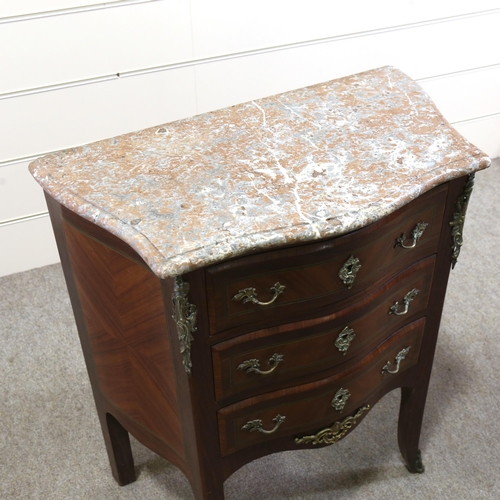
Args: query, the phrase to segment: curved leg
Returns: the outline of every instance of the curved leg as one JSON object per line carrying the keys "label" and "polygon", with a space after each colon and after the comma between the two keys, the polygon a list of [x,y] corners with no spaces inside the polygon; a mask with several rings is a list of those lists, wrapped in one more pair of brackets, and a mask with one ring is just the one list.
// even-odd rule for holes
{"label": "curved leg", "polygon": [[193,492],[195,500],[224,500],[224,496],[223,481],[221,477],[218,481],[212,477],[208,477],[208,475],[195,473],[191,478],[190,482]]}
{"label": "curved leg", "polygon": [[420,387],[414,388],[402,388],[402,393],[398,429],[398,441],[400,450],[403,457],[410,472],[415,473],[423,473],[425,468],[422,462],[421,453],[419,449],[419,441],[427,392],[427,386],[424,388]]}

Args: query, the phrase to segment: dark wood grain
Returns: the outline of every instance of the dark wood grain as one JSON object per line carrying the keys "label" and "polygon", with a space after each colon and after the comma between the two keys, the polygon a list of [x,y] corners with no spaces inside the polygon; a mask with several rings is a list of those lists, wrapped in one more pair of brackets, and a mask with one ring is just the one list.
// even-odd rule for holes
{"label": "dark wood grain", "polygon": [[167,328],[164,315],[160,281],[150,272],[129,259],[63,222],[69,252],[82,306],[94,360],[102,394],[140,425],[147,428],[171,447],[179,456],[183,455],[178,408]]}
{"label": "dark wood grain", "polygon": [[100,384],[91,348],[83,311],[73,270],[63,227],[62,208],[54,199],[45,193],[46,200],[66,282],[85,361],[89,377],[111,469],[113,476],[120,485],[126,485],[136,480],[131,448],[128,434],[118,421],[107,418],[107,414],[105,401],[100,390]]}
{"label": "dark wood grain", "polygon": [[[136,479],[128,434],[180,468],[189,479],[196,500],[224,500],[223,480],[244,464],[272,452],[320,446],[295,444],[294,438],[313,434],[354,413],[361,405],[373,405],[388,392],[401,387],[402,393],[398,437],[401,452],[411,472],[419,471],[419,437],[451,259],[451,220],[455,203],[465,183],[464,178],[437,187],[399,210],[366,227],[342,237],[260,252],[188,273],[181,278],[189,285],[188,301],[197,308],[196,328],[190,347],[192,373],[186,372],[173,309],[174,279],[161,280],[154,276],[138,253],[115,236],[76,215],[47,198],[112,471],[120,485]],[[273,305],[263,308],[230,300],[240,288],[256,287],[263,300],[270,298],[265,292],[278,280],[287,290]],[[246,373],[237,367],[248,358],[262,359],[262,368],[275,351],[284,355],[285,361],[269,377]],[[338,279],[338,269],[351,254],[360,258],[362,267],[351,290]],[[395,246],[396,239],[422,221],[430,223],[415,249],[407,250]],[[247,421],[261,419],[266,430],[272,428],[275,415],[286,415],[286,421],[271,435],[241,430]],[[388,315],[388,309],[396,301],[400,302],[412,287],[420,290],[405,316]],[[346,325],[354,329],[356,337],[345,356],[334,347],[335,339]],[[382,367],[408,345],[412,346],[396,375],[382,374]],[[351,395],[343,411],[332,409],[331,400],[340,387],[348,389]]]}
{"label": "dark wood grain", "polygon": [[187,373],[182,361],[181,346],[178,338],[176,325],[173,316],[172,298],[174,290],[174,279],[162,280],[162,286],[166,317],[168,322],[175,369],[183,438],[189,471],[188,477],[196,500],[224,500],[223,483],[224,477],[219,449],[212,364],[207,341],[209,337],[206,301],[206,289],[203,269],[182,276],[183,280],[189,284],[189,302],[197,307],[197,329],[193,335],[194,339],[191,343],[192,374]]}
{"label": "dark wood grain", "polygon": [[[439,238],[446,194],[446,187],[440,186],[387,217],[358,231],[345,236],[311,244],[267,252],[254,256],[237,259],[227,263],[209,267],[207,271],[208,296],[211,333],[240,334],[278,324],[334,312],[339,301],[349,298],[354,301],[363,293],[369,292],[412,263],[435,252]],[[261,301],[268,301],[272,296],[271,287],[278,282],[286,287],[284,293],[279,296],[273,304],[266,306],[232,300],[238,291],[250,287],[255,288]],[[429,225],[414,249],[404,249],[394,245],[402,233],[408,234],[418,222],[427,221]],[[340,279],[337,273],[351,255],[360,259],[361,267],[350,290]]]}
{"label": "dark wood grain", "polygon": [[[254,332],[214,345],[212,351],[217,400],[224,400],[226,405],[238,398],[244,398],[260,392],[293,385],[298,378],[310,375],[317,377],[321,372],[342,369],[340,365],[350,362],[354,358],[367,353],[404,324],[408,323],[420,315],[427,308],[433,273],[435,257],[431,256],[410,267],[358,302],[331,315]],[[261,359],[261,369],[265,370],[271,368],[267,361],[276,353],[283,355],[283,360],[270,375],[263,375],[238,369],[240,364],[249,359]],[[401,303],[404,295],[415,287],[420,292],[410,304],[409,313],[403,316],[389,315],[389,309],[397,301]],[[343,353],[334,346],[339,333],[347,326],[353,329],[355,336],[347,352]]]}
{"label": "dark wood grain", "polygon": [[[220,443],[223,456],[227,455],[243,447],[259,442],[269,443],[275,437],[303,433],[312,434],[330,422],[336,420],[363,404],[380,385],[391,379],[394,375],[382,373],[382,367],[389,361],[393,361],[398,352],[403,348],[411,346],[411,350],[401,364],[400,373],[418,362],[421,339],[425,323],[425,317],[401,329],[359,362],[329,377],[310,383],[250,398],[222,409],[218,413]],[[265,429],[272,429],[274,425],[272,421],[277,414],[286,416],[286,420],[273,435],[241,430],[244,424],[252,420],[261,419]],[[351,393],[344,410],[340,412],[331,407],[331,401],[339,388],[345,388]]]}
{"label": "dark wood grain", "polygon": [[147,269],[149,269],[147,264],[140,255],[121,239],[98,226],[80,216],[63,206],[60,206],[60,213],[63,220],[68,224],[73,226],[85,235],[96,240],[101,244],[106,246],[123,255]]}
{"label": "dark wood grain", "polygon": [[[282,437],[277,437],[268,442],[254,444],[248,446],[222,458],[224,475],[227,478],[244,465],[252,461],[273,453],[285,451],[293,451],[298,449],[298,447],[294,440],[295,437],[300,437],[308,433],[306,431],[295,436],[286,435]],[[377,388],[373,394],[365,400],[364,404],[368,404],[372,409],[383,396],[401,386],[404,381],[413,377],[415,372],[416,366],[409,368],[399,376],[387,381],[385,384]],[[331,445],[321,444],[315,445],[311,444],[301,444],[300,449],[317,449]],[[369,412],[362,415],[358,420],[356,425],[350,432],[354,431],[361,423],[364,418],[369,418]],[[333,424],[337,420],[328,420],[324,426],[312,430],[311,434]],[[341,416],[340,420],[354,413],[357,409],[353,411]],[[362,455],[359,460],[363,460]]]}
{"label": "dark wood grain", "polygon": [[452,242],[450,221],[452,221],[456,201],[462,192],[468,177],[462,177],[449,183],[449,188],[441,234],[438,247],[436,269],[432,287],[427,316],[428,320],[422,345],[422,356],[415,376],[402,385],[402,395],[398,429],[398,440],[400,449],[408,468],[412,472],[423,472],[420,456],[419,442],[426,400],[439,329],[451,264]]}

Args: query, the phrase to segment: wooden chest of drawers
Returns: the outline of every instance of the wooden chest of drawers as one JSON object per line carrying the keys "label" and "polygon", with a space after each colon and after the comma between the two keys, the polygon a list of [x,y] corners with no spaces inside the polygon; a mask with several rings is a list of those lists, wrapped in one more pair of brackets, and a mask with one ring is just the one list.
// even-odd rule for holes
{"label": "wooden chest of drawers", "polygon": [[[340,187],[352,183],[346,206],[354,206],[350,225],[330,205],[322,204],[322,212],[332,211],[317,224],[300,222],[274,232],[269,241],[263,239],[269,226],[256,236],[240,248],[235,240],[222,238],[234,222],[213,220],[204,213],[206,229],[199,229],[199,241],[188,250],[165,256],[163,266],[177,265],[178,273],[161,271],[154,251],[159,245],[146,230],[133,233],[145,220],[127,207],[104,209],[103,188],[89,188],[82,169],[73,167],[78,176],[69,181],[57,157],[35,163],[31,169],[45,190],[113,473],[120,485],[135,480],[128,433],[179,467],[190,480],[196,499],[223,499],[223,480],[247,462],[277,451],[319,447],[337,442],[355,428],[384,394],[396,388],[403,389],[399,425],[399,445],[410,472],[423,472],[418,442],[450,264],[455,262],[461,247],[464,216],[473,181],[473,172],[489,165],[483,155],[454,132],[452,144],[441,143],[440,161],[427,166],[424,160],[421,174],[409,173],[400,181],[408,198],[391,202],[391,187],[381,200],[360,205],[355,199],[367,172],[361,171],[357,179],[342,177]],[[180,236],[168,233],[162,221],[173,219],[174,207],[189,211],[209,183],[204,177],[191,198],[173,200],[158,218],[161,241]],[[110,199],[124,199],[117,186],[130,193],[140,192],[136,183],[120,177],[109,189]],[[84,149],[65,153],[64,164],[87,165]],[[110,158],[114,144],[90,146],[103,158]],[[256,209],[239,193],[235,211]],[[437,124],[421,132],[432,136],[444,121],[433,107]],[[152,145],[163,132],[161,128],[147,137]],[[141,207],[141,193],[126,203]],[[212,228],[221,238],[208,245]],[[394,83],[401,73],[387,68]],[[305,229],[300,238],[293,236],[301,223]],[[221,155],[228,153],[222,139],[218,147]],[[206,253],[200,261],[198,249],[205,244]],[[389,130],[396,140],[402,141],[399,131]],[[356,134],[369,143],[359,125]],[[183,150],[184,160],[189,165],[191,156]],[[177,184],[170,179],[168,184],[174,193]],[[416,161],[398,152],[403,161]],[[347,85],[362,84],[366,76]],[[371,160],[377,171],[385,167]],[[394,182],[387,167],[387,183]],[[328,150],[336,150],[329,138]],[[362,161],[354,155],[350,163]],[[96,160],[92,171],[101,168]]]}

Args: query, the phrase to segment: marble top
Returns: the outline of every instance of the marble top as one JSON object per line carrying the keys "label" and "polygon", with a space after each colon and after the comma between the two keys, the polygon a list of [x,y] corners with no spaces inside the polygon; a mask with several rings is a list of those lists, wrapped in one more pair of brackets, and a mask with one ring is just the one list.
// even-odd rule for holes
{"label": "marble top", "polygon": [[442,116],[426,93],[410,78],[395,68],[385,67],[247,103],[45,156],[31,163],[30,171],[47,193],[69,209],[124,240],[143,258],[158,277],[174,276],[254,250],[321,239],[346,233],[376,221],[441,183],[487,167],[491,161],[484,154],[455,131]]}

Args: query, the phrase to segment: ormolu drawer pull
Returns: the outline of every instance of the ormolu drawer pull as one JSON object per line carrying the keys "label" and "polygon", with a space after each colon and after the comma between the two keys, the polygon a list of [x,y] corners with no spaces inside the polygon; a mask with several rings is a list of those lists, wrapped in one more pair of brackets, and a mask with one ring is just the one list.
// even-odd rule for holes
{"label": "ormolu drawer pull", "polygon": [[347,389],[340,388],[337,392],[332,400],[331,404],[333,408],[340,412],[342,412],[347,402],[347,401],[351,395]]}
{"label": "ormolu drawer pull", "polygon": [[391,362],[389,361],[383,366],[382,370],[383,375],[384,373],[395,374],[399,372],[400,364],[405,358],[411,348],[411,346],[409,346],[398,353],[395,358],[396,366],[395,370],[390,370]]}
{"label": "ormolu drawer pull", "polygon": [[404,309],[402,311],[398,311],[399,303],[396,301],[393,306],[390,307],[389,314],[393,314],[398,316],[405,315],[408,311],[410,302],[416,297],[419,292],[420,291],[414,288],[415,289],[410,290],[405,296],[403,300]]}
{"label": "ormolu drawer pull", "polygon": [[275,353],[269,358],[268,364],[273,366],[269,370],[265,371],[260,370],[260,361],[257,359],[251,359],[247,360],[240,364],[237,368],[239,370],[243,370],[247,373],[255,372],[262,375],[266,375],[270,374],[277,368],[278,364],[284,360],[284,356],[281,354]]}
{"label": "ormolu drawer pull", "polygon": [[359,263],[359,259],[351,255],[347,261],[343,265],[339,272],[339,276],[342,281],[347,287],[349,289],[351,288],[354,282],[357,273],[361,267],[361,264]]}
{"label": "ormolu drawer pull", "polygon": [[272,420],[275,424],[274,428],[270,430],[264,430],[262,426],[262,420],[258,419],[247,422],[241,429],[243,430],[247,430],[251,432],[257,431],[264,434],[271,434],[275,432],[279,427],[286,419],[286,417],[279,414]]}
{"label": "ormolu drawer pull", "polygon": [[350,346],[352,341],[355,337],[354,330],[346,326],[340,333],[337,338],[334,344],[338,349],[341,353],[342,352],[344,356],[347,352],[347,351]]}
{"label": "ormolu drawer pull", "polygon": [[413,229],[410,235],[412,239],[412,244],[408,246],[404,244],[406,238],[404,233],[398,238],[395,246],[399,246],[405,249],[411,249],[415,247],[418,241],[422,236],[425,229],[429,224],[424,222],[419,222]]}
{"label": "ormolu drawer pull", "polygon": [[277,298],[281,294],[285,291],[285,286],[278,282],[270,289],[273,293],[273,296],[271,300],[267,302],[260,302],[257,298],[257,293],[255,288],[246,288],[238,291],[238,293],[232,299],[244,303],[250,302],[259,305],[264,306],[272,304]]}

